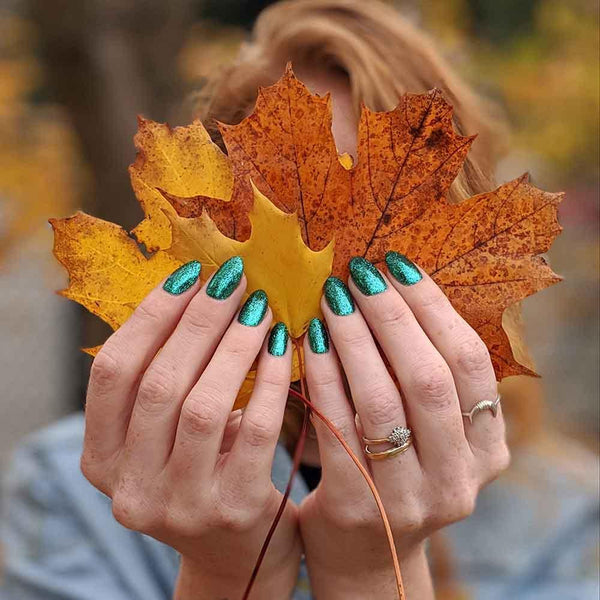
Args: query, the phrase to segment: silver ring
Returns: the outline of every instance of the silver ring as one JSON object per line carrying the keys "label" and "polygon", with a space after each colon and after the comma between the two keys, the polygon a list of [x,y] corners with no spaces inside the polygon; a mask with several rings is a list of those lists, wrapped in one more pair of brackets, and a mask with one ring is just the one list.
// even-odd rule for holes
{"label": "silver ring", "polygon": [[497,416],[498,408],[502,399],[499,393],[495,400],[482,400],[478,402],[474,405],[470,411],[461,413],[463,417],[467,417],[472,425],[475,416],[480,412],[486,410],[490,410],[494,418]]}
{"label": "silver ring", "polygon": [[409,428],[401,426],[396,426],[389,435],[385,438],[370,439],[363,436],[362,439],[366,445],[389,443],[398,448],[405,445],[411,439],[412,433]]}

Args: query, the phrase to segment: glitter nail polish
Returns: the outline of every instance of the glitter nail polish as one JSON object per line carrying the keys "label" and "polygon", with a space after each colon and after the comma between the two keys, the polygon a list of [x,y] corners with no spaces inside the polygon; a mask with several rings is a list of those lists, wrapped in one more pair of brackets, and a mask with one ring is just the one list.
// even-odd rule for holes
{"label": "glitter nail polish", "polygon": [[286,325],[282,322],[279,322],[275,324],[270,333],[268,344],[268,352],[274,356],[282,356],[286,353],[289,336]]}
{"label": "glitter nail polish", "polygon": [[329,306],[336,316],[345,316],[353,313],[355,309],[354,302],[346,285],[339,279],[335,277],[329,277],[324,284],[324,291],[325,297]]}
{"label": "glitter nail polish", "polygon": [[201,271],[201,266],[200,262],[193,260],[183,265],[173,272],[167,279],[163,285],[163,289],[170,294],[175,295],[180,295],[194,285],[198,279]]}
{"label": "glitter nail polish", "polygon": [[397,281],[406,286],[410,286],[415,284],[422,280],[422,274],[413,262],[404,255],[394,251],[390,251],[386,253],[385,260],[390,272]]}
{"label": "glitter nail polish", "polygon": [[376,267],[372,263],[365,259],[357,256],[352,259],[349,263],[349,268],[352,279],[361,292],[365,295],[372,296],[381,293],[387,289],[387,284]]}
{"label": "glitter nail polish", "polygon": [[328,352],[329,348],[329,337],[326,329],[322,321],[318,318],[314,318],[310,321],[308,331],[309,345],[313,353],[322,354]]}
{"label": "glitter nail polish", "polygon": [[268,301],[267,294],[262,290],[256,290],[248,297],[239,313],[238,320],[241,324],[252,327],[257,326],[261,323],[266,313],[268,306]]}
{"label": "glitter nail polish", "polygon": [[214,299],[223,300],[229,297],[237,287],[242,277],[244,268],[243,259],[239,256],[234,256],[223,263],[212,278],[206,288],[206,294]]}

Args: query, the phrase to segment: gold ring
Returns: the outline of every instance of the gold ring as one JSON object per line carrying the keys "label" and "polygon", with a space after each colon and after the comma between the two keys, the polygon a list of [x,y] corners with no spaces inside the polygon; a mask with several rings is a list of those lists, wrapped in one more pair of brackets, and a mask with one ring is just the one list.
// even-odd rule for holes
{"label": "gold ring", "polygon": [[408,449],[412,444],[412,438],[409,438],[407,442],[400,446],[391,448],[387,450],[379,452],[374,452],[370,451],[368,444],[364,446],[364,452],[368,459],[373,460],[380,460],[393,457],[393,456],[401,454],[408,450]]}
{"label": "gold ring", "polygon": [[409,428],[401,426],[396,426],[386,438],[369,439],[364,436],[362,438],[364,444],[369,445],[388,443],[398,447],[403,446],[411,437],[412,433]]}

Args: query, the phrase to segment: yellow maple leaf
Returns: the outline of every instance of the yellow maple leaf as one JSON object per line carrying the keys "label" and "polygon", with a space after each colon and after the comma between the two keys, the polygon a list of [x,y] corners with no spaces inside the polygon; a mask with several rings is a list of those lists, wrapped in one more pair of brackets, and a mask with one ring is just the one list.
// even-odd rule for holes
{"label": "yellow maple leaf", "polygon": [[132,231],[137,239],[151,251],[167,248],[171,241],[171,231],[165,212],[174,212],[171,207],[165,207],[159,188],[176,196],[205,196],[225,201],[230,201],[233,187],[233,173],[227,157],[213,142],[200,121],[195,121],[189,126],[172,129],[167,125],[140,118],[138,132],[134,139],[138,151],[135,162],[129,168],[132,187],[147,217]]}
{"label": "yellow maple leaf", "polygon": [[238,255],[243,257],[248,284],[247,293],[261,288],[267,292],[275,321],[285,322],[293,338],[299,338],[307,328],[311,318],[320,315],[320,301],[322,286],[331,272],[333,260],[333,241],[320,251],[313,251],[305,245],[296,213],[285,213],[273,205],[257,188],[253,186],[254,204],[249,216],[252,227],[250,238],[243,243],[227,237],[221,233],[206,211],[198,218],[183,218],[172,212],[166,213],[172,225],[172,246],[166,251],[181,262],[198,259],[209,274],[231,256]]}
{"label": "yellow maple leaf", "polygon": [[54,254],[69,272],[69,286],[59,294],[79,303],[106,322],[115,330],[127,320],[135,308],[154,287],[182,263],[164,252],[157,252],[148,259],[142,253],[133,239],[118,225],[78,212],[74,216],[63,219],[49,219],[55,233]]}

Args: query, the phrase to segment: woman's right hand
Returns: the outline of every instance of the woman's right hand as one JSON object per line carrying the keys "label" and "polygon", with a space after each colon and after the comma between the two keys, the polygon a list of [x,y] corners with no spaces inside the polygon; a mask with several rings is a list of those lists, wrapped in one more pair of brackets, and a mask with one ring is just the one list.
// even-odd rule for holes
{"label": "woman's right hand", "polygon": [[[147,534],[175,548],[182,556],[176,598],[240,598],[245,588],[266,535],[282,499],[271,480],[271,469],[287,397],[291,365],[291,348],[285,332],[278,326],[280,352],[271,354],[264,342],[273,318],[264,293],[255,293],[237,313],[246,285],[241,258],[233,257],[199,290],[199,262],[187,264],[147,296],[127,322],[108,339],[93,363],[87,396],[85,437],[81,468],[88,481],[112,499],[114,517],[125,527]],[[295,585],[301,554],[301,544],[297,527],[297,508],[289,502],[268,549],[253,592],[253,598],[289,598]],[[259,351],[260,355],[255,386],[246,410],[231,412],[236,395]]]}

